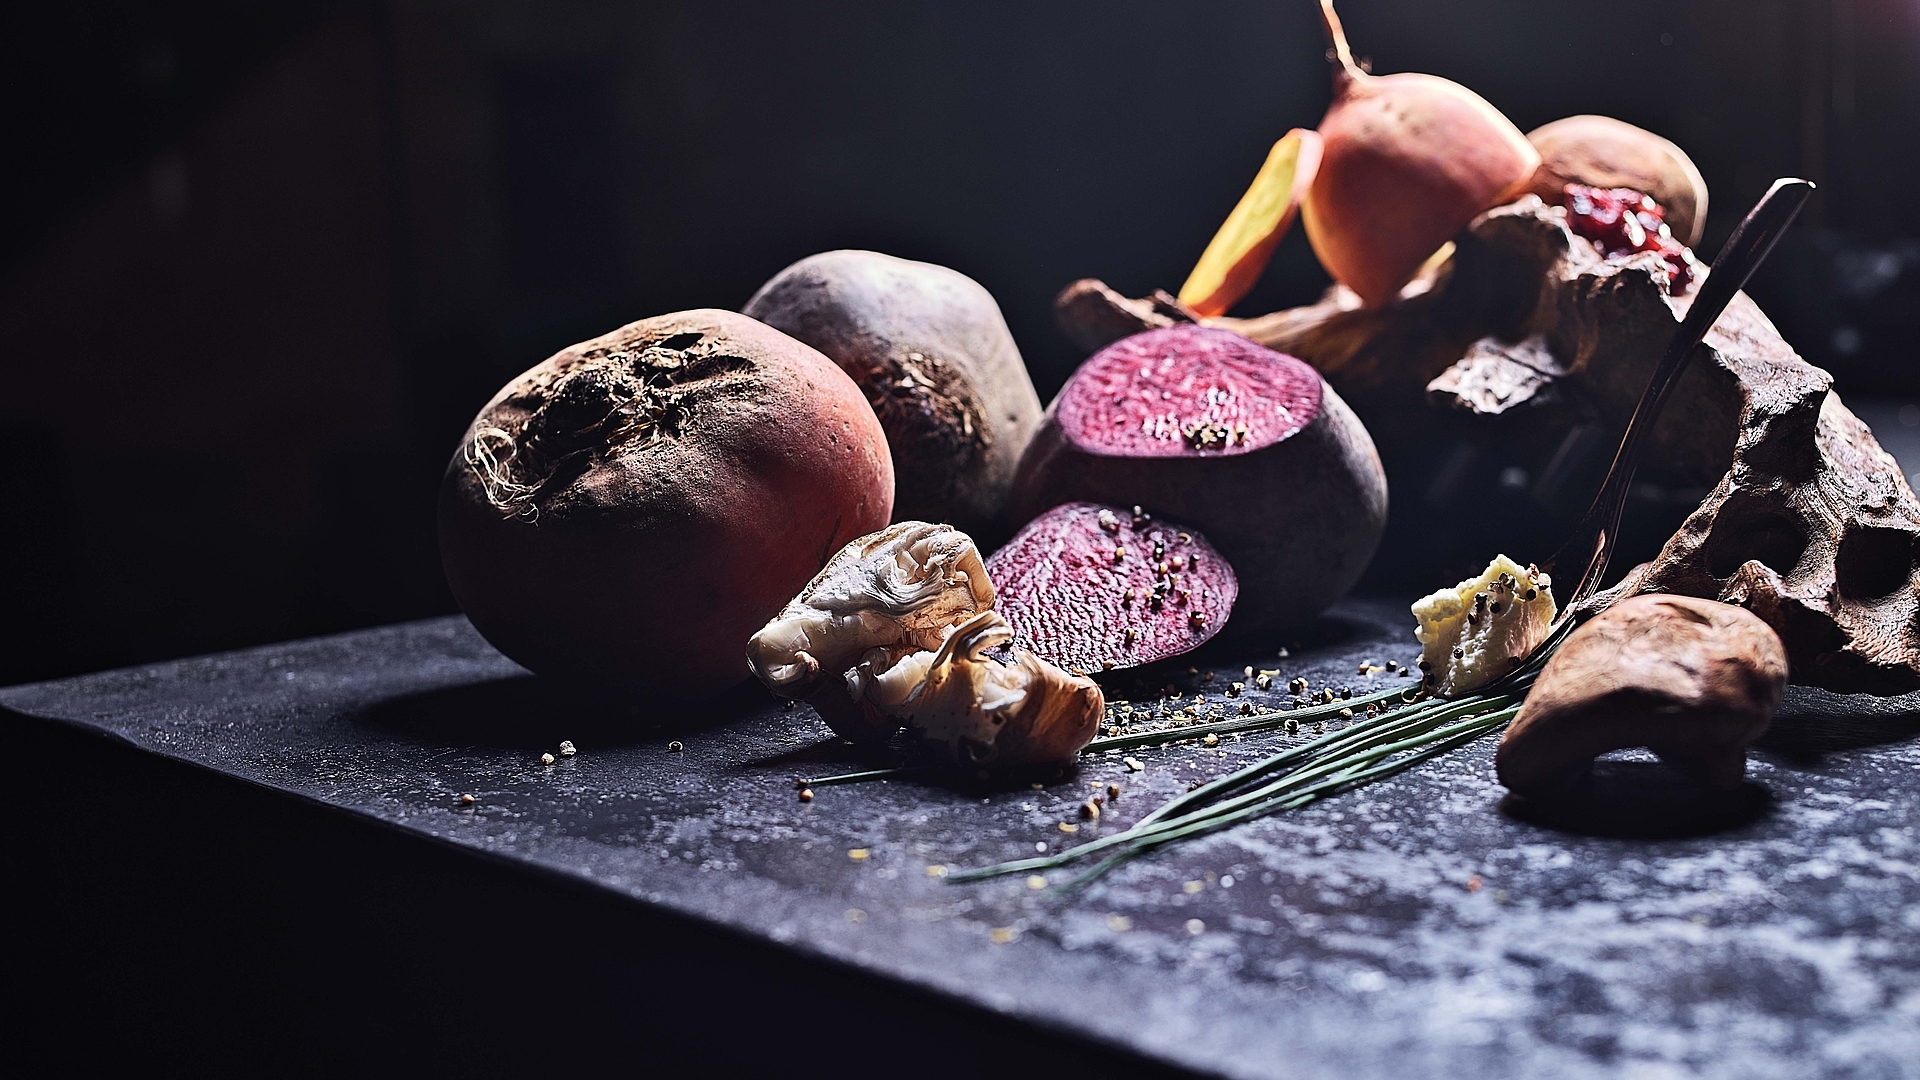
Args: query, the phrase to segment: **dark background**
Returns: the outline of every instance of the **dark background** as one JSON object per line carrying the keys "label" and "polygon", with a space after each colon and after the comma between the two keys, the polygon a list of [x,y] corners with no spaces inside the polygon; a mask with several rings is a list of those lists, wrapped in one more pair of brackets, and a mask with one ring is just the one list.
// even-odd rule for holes
{"label": "dark background", "polygon": [[[432,507],[438,476],[465,423],[500,383],[561,347],[639,317],[692,306],[734,307],[789,261],[822,249],[858,245],[958,267],[997,295],[1046,399],[1080,359],[1052,328],[1049,301],[1068,280],[1095,274],[1133,295],[1178,284],[1279,133],[1315,123],[1330,96],[1323,41],[1311,0],[777,4],[393,0],[389,3],[73,2],[11,11],[0,47],[7,166],[0,175],[0,684],[451,611],[435,553]],[[1775,175],[1808,175],[1823,193],[1751,290],[1808,359],[1834,369],[1850,402],[1920,392],[1911,343],[1920,318],[1920,209],[1910,189],[1920,158],[1920,6],[1905,0],[1727,0],[1573,3],[1532,0],[1345,0],[1349,37],[1378,71],[1428,70],[1472,85],[1526,129],[1573,112],[1605,112],[1669,135],[1695,156],[1713,192],[1705,256]],[[1254,312],[1309,301],[1326,282],[1296,233],[1244,309]]]}

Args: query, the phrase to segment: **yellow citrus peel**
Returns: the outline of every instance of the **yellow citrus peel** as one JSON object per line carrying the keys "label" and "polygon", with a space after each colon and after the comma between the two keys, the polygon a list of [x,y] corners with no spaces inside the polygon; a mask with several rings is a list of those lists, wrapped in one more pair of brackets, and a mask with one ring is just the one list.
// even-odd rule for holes
{"label": "yellow citrus peel", "polygon": [[1179,293],[1179,301],[1208,319],[1225,313],[1250,290],[1266,266],[1275,247],[1290,226],[1320,163],[1322,143],[1320,135],[1311,129],[1293,129],[1275,143],[1255,179],[1211,240]]}

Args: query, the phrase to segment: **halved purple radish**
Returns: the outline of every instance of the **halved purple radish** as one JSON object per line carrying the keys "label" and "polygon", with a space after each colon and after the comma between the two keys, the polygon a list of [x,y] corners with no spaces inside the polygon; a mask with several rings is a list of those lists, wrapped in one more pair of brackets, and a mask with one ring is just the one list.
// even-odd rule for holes
{"label": "halved purple radish", "polygon": [[1116,506],[1082,502],[1057,506],[1030,522],[1008,543],[985,561],[996,595],[995,605],[1016,633],[1015,643],[1060,667],[1088,673],[1136,666],[1188,652],[1215,635],[1227,621],[1239,591],[1234,570],[1205,537],[1187,527]]}
{"label": "halved purple radish", "polygon": [[1146,505],[1204,531],[1231,564],[1241,587],[1234,625],[1236,633],[1294,626],[1315,616],[1352,587],[1376,550],[1387,515],[1387,482],[1371,438],[1355,415],[1309,365],[1227,331],[1187,323],[1144,332],[1115,342],[1086,361],[1058,394],[1019,464],[1010,505],[1018,522],[1069,501]]}

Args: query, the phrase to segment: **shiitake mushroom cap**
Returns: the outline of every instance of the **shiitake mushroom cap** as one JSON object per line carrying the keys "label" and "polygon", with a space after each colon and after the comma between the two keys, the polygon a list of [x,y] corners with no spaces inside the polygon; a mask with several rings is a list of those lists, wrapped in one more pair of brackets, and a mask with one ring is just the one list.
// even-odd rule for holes
{"label": "shiitake mushroom cap", "polygon": [[1551,795],[1579,776],[1597,756],[1616,750],[1645,746],[1675,768],[1720,789],[1737,788],[1744,776],[1746,748],[1762,735],[1781,701],[1788,675],[1787,654],[1775,632],[1754,614],[1736,606],[1686,596],[1653,594],[1624,599],[1576,629],[1549,660],[1496,751],[1496,769],[1501,783],[1522,795]]}

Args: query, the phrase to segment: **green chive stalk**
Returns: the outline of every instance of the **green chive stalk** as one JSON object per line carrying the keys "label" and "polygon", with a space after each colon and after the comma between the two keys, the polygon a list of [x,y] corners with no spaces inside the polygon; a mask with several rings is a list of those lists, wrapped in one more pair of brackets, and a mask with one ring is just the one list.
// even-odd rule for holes
{"label": "green chive stalk", "polygon": [[1295,711],[1094,740],[1082,754],[1185,741],[1208,734],[1267,729],[1292,721],[1325,719],[1342,709],[1385,705],[1385,711],[1270,756],[1173,799],[1123,831],[1050,856],[1018,860],[948,875],[946,881],[960,883],[1058,868],[1106,851],[1106,857],[1068,884],[1070,888],[1089,882],[1122,862],[1171,842],[1217,831],[1259,817],[1292,809],[1393,776],[1505,727],[1518,714],[1528,689],[1573,624],[1565,618],[1517,670],[1481,690],[1451,700],[1410,697],[1411,690],[1388,690],[1342,702]]}

